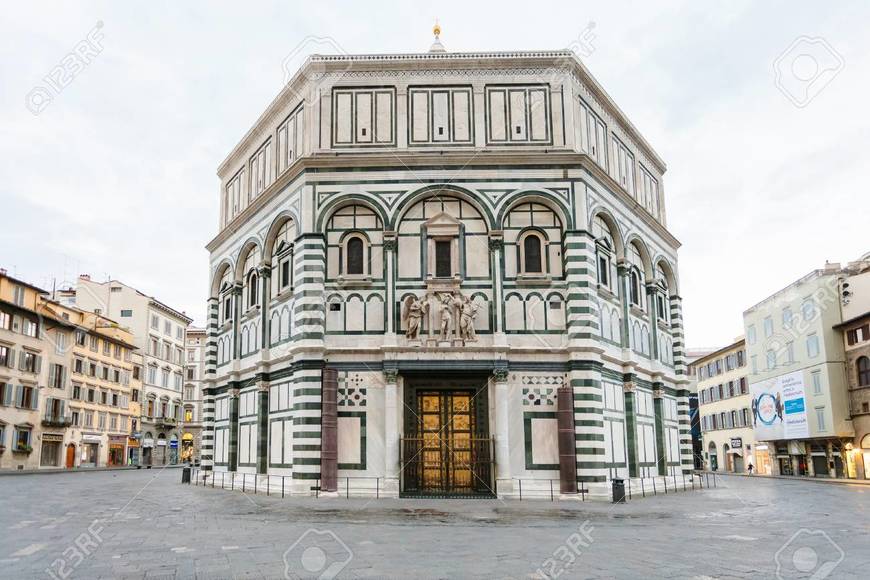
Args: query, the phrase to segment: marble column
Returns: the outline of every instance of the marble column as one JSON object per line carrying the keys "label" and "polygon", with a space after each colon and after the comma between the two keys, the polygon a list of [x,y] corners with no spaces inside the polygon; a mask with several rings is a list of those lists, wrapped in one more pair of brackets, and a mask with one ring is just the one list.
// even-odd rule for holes
{"label": "marble column", "polygon": [[626,374],[623,382],[625,417],[625,426],[627,446],[626,451],[626,459],[629,471],[629,477],[639,477],[637,439],[637,424],[636,411],[637,407],[636,388],[632,374]]}
{"label": "marble column", "polygon": [[[495,404],[495,456],[497,472],[496,476],[498,480],[511,480],[509,434],[509,396],[508,373],[507,367],[495,368],[493,375]],[[509,487],[508,483],[504,484]]]}
{"label": "marble column", "polygon": [[[394,345],[398,342],[396,336],[397,332],[396,322],[397,320],[397,303],[395,293],[395,258],[397,246],[397,241],[395,236],[395,232],[384,232],[383,248],[386,267],[385,294],[385,314],[387,321],[385,343]],[[399,307],[398,317],[401,317],[401,308]]]}
{"label": "marble column", "polygon": [[653,397],[655,421],[656,451],[656,462],[659,475],[667,475],[667,451],[665,443],[664,422],[664,391],[662,383],[655,382],[653,385]]}
{"label": "marble column", "polygon": [[398,371],[394,368],[385,368],[383,372],[385,392],[384,422],[385,430],[384,438],[385,444],[385,482],[388,488],[395,485],[397,492],[400,473],[400,434],[398,408]]}
{"label": "marble column", "polygon": [[262,474],[267,473],[269,448],[268,449],[269,427],[268,419],[269,411],[269,382],[264,380],[258,382],[257,396],[258,406],[258,423],[257,456],[257,472]]}
{"label": "marble column", "polygon": [[503,239],[501,231],[494,231],[490,233],[489,245],[491,264],[491,276],[493,280],[493,285],[492,306],[495,312],[493,332],[496,344],[503,345],[507,343],[506,336],[504,332],[505,328],[503,317],[503,311],[502,307],[503,301],[503,272],[502,265]]}
{"label": "marble column", "polygon": [[232,388],[228,391],[229,399],[229,432],[228,465],[228,471],[233,472],[237,471],[238,465],[239,425],[238,421],[239,417],[239,388]]}

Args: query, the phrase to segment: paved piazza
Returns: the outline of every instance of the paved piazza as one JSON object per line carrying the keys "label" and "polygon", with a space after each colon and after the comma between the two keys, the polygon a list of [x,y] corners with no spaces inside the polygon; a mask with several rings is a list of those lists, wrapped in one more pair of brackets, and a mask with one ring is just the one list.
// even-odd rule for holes
{"label": "paved piazza", "polygon": [[0,578],[269,578],[328,577],[511,578],[563,577],[576,578],[718,578],[775,577],[779,558],[781,578],[865,578],[870,564],[869,518],[870,487],[729,477],[721,478],[719,488],[635,500],[625,505],[587,502],[435,500],[285,499],[180,485],[180,469],[0,477]]}

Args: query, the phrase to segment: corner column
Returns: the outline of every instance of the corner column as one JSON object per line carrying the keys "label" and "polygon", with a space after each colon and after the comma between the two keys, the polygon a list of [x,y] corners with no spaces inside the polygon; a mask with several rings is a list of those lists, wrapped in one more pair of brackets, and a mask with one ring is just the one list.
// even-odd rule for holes
{"label": "corner column", "polygon": [[396,344],[396,313],[397,305],[395,295],[395,257],[397,245],[395,232],[384,232],[383,247],[385,254],[386,269],[385,300],[385,314],[387,318],[387,324],[385,342],[389,344]]}
{"label": "corner column", "polygon": [[229,399],[229,437],[228,460],[228,471],[233,472],[237,471],[238,467],[238,446],[239,426],[238,422],[239,416],[239,388],[232,388],[228,391]]}
{"label": "corner column", "polygon": [[636,398],[636,386],[633,380],[634,376],[630,373],[624,375],[623,383],[625,418],[625,426],[627,445],[626,452],[630,478],[635,478],[639,476],[638,461],[637,436],[637,424],[636,411],[637,407]]}
{"label": "corner column", "polygon": [[630,313],[630,303],[628,290],[629,282],[629,267],[624,259],[620,259],[617,264],[618,291],[622,312],[620,330],[621,333],[620,342],[623,348],[631,348]]}
{"label": "corner column", "polygon": [[257,473],[267,474],[269,447],[268,449],[269,427],[268,419],[269,413],[269,382],[264,380],[258,381],[257,396],[258,401],[257,460]]}
{"label": "corner column", "polygon": [[510,460],[509,429],[509,400],[508,371],[507,367],[497,367],[493,373],[495,404],[495,441],[496,479],[510,481],[511,477]]}
{"label": "corner column", "polygon": [[324,368],[322,374],[322,403],[321,446],[321,491],[328,492],[337,492],[337,458],[338,454],[337,409],[338,371],[331,368]]}
{"label": "corner column", "polygon": [[503,249],[503,231],[491,231],[489,241],[490,261],[493,283],[493,306],[495,310],[494,323],[493,331],[496,344],[506,345],[507,341],[504,331],[503,308],[503,261],[502,257]]}
{"label": "corner column", "polygon": [[268,304],[271,287],[271,267],[267,264],[262,264],[258,270],[258,274],[261,286],[260,289],[260,316],[261,320],[260,325],[261,330],[260,345],[260,349],[268,349],[270,344],[269,313]]}
{"label": "corner column", "polygon": [[385,391],[385,416],[384,421],[385,431],[384,435],[385,447],[385,486],[389,489],[395,488],[395,492],[399,491],[398,486],[400,475],[400,461],[399,446],[400,440],[398,409],[398,370],[394,367],[384,368],[383,374]]}
{"label": "corner column", "polygon": [[672,334],[673,338],[674,364],[676,375],[687,375],[687,366],[685,360],[685,350],[682,311],[682,298],[676,295],[670,296],[670,307]]}
{"label": "corner column", "polygon": [[663,406],[664,386],[662,382],[653,382],[653,391],[655,422],[656,448],[656,462],[659,475],[667,475],[667,451],[665,443],[664,424],[664,410]]}
{"label": "corner column", "polygon": [[242,284],[236,283],[233,287],[231,292],[233,304],[232,306],[233,310],[232,331],[233,359],[238,361],[241,357],[241,346],[239,338],[239,323],[241,315],[242,301]]}
{"label": "corner column", "polygon": [[677,396],[677,407],[679,427],[679,436],[680,460],[682,473],[686,474],[691,473],[694,467],[694,451],[692,442],[691,425],[690,405],[689,401],[690,393],[688,389],[679,389]]}
{"label": "corner column", "polygon": [[647,297],[647,303],[650,320],[650,355],[652,360],[656,361],[660,360],[658,333],[658,321],[660,314],[658,308],[656,299],[658,290],[657,290],[655,282],[647,282],[645,290]]}
{"label": "corner column", "polygon": [[205,378],[202,393],[203,393],[202,414],[203,428],[201,432],[201,446],[200,459],[203,471],[213,471],[214,459],[214,397],[213,390],[215,383],[217,360],[217,331],[219,316],[219,301],[217,297],[210,297],[207,302],[207,339],[205,353],[205,366],[204,370]]}

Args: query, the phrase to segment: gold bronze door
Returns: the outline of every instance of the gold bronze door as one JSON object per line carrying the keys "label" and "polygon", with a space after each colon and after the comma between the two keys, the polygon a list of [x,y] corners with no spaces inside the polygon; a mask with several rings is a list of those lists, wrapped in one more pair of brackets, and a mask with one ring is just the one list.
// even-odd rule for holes
{"label": "gold bronze door", "polygon": [[475,391],[443,391],[418,391],[416,396],[417,434],[404,440],[403,448],[406,491],[417,491],[424,494],[441,493],[459,494],[490,493],[491,453],[489,439],[478,435],[485,430],[480,428],[475,412]]}

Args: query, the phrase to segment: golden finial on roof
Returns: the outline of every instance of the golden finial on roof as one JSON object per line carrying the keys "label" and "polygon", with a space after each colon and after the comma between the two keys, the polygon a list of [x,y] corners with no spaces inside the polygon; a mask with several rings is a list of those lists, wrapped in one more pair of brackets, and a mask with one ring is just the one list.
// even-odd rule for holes
{"label": "golden finial on roof", "polygon": [[441,28],[437,18],[435,24],[433,27],[433,32],[435,39],[429,50],[431,52],[446,52],[446,50],[442,44],[440,40]]}

